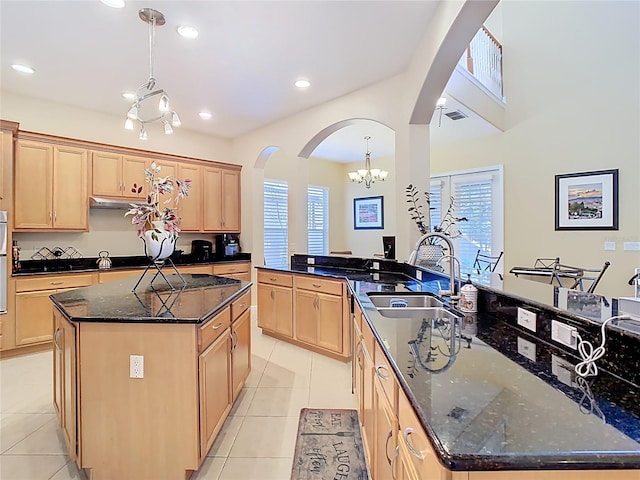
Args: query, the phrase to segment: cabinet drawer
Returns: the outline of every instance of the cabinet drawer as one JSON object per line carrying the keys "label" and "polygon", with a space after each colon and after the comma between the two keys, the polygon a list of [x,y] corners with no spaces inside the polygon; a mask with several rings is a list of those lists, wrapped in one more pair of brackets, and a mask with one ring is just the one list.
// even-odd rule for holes
{"label": "cabinet drawer", "polygon": [[439,464],[436,455],[426,434],[411,404],[402,391],[399,395],[398,414],[399,436],[398,443],[402,443],[404,448],[409,452],[410,461],[418,475],[418,479],[427,478],[425,472],[436,472],[442,468]]}
{"label": "cabinet drawer", "polygon": [[296,284],[296,288],[335,295],[342,295],[343,285],[341,281],[329,280],[311,276],[296,275],[295,280]]}
{"label": "cabinet drawer", "polygon": [[227,307],[223,311],[201,326],[199,327],[198,334],[198,341],[199,353],[203,352],[212,342],[230,326],[231,322],[231,310]]}
{"label": "cabinet drawer", "polygon": [[231,316],[234,321],[245,311],[250,307],[251,303],[251,291],[250,289],[236,300],[232,302],[231,307]]}
{"label": "cabinet drawer", "polygon": [[213,265],[213,275],[221,275],[239,273],[248,273],[250,270],[250,265],[247,263],[233,263],[235,264]]}
{"label": "cabinet drawer", "polygon": [[257,277],[259,283],[263,283],[277,285],[287,287],[293,287],[293,282],[292,275],[284,273],[278,273],[270,271],[259,270]]}
{"label": "cabinet drawer", "polygon": [[375,339],[370,327],[366,320],[362,319],[361,329],[362,339],[363,337],[364,346],[368,352],[373,359],[374,353],[374,349]]}
{"label": "cabinet drawer", "polygon": [[40,290],[46,290],[68,288],[74,288],[78,287],[89,286],[93,284],[93,274],[86,274],[84,275],[62,275],[42,277],[19,279],[16,280],[16,292],[22,292]]}
{"label": "cabinet drawer", "polygon": [[374,374],[378,379],[384,391],[386,397],[390,405],[397,411],[397,383],[395,378],[395,374],[390,365],[382,349],[379,344],[375,341],[374,368]]}

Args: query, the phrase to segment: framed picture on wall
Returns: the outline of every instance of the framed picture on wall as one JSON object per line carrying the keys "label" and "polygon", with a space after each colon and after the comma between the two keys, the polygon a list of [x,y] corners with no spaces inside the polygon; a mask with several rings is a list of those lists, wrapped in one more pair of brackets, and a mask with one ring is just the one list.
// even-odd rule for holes
{"label": "framed picture on wall", "polygon": [[555,230],[618,230],[618,169],[558,175],[555,176]]}
{"label": "framed picture on wall", "polygon": [[376,196],[374,197],[354,198],[354,229],[384,229],[384,219],[383,196]]}

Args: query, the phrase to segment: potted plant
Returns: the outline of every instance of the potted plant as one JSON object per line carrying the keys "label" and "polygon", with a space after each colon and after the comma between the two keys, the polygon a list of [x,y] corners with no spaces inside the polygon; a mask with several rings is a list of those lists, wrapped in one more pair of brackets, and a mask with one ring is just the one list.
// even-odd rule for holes
{"label": "potted plant", "polygon": [[[455,216],[455,198],[451,195],[449,206],[438,225],[431,226],[428,214],[431,209],[431,192],[424,192],[424,196],[427,204],[427,215],[424,214],[419,191],[413,184],[409,184],[406,188],[407,203],[409,204],[408,211],[411,217],[415,222],[419,230],[422,235],[433,232],[441,233],[453,239],[462,235],[456,227],[458,222],[468,221],[467,217],[459,217]],[[431,237],[427,239],[427,245],[422,245],[417,253],[418,257],[418,262],[430,265],[434,265],[444,254],[443,246],[438,237]],[[429,245],[434,245],[430,249]]]}
{"label": "potted plant", "polygon": [[[139,203],[130,203],[131,207],[124,216],[132,216],[132,224],[137,226],[137,235],[144,240],[146,253],[154,261],[164,260],[173,253],[180,230],[179,226],[181,218],[176,215],[176,209],[180,199],[187,196],[191,185],[191,179],[181,180],[171,176],[158,176],[162,168],[153,162],[149,168],[145,170],[145,181],[149,186],[149,191],[146,196],[146,201]],[[139,195],[142,191],[143,185],[133,184],[131,191]],[[161,201],[166,194],[168,198]]]}

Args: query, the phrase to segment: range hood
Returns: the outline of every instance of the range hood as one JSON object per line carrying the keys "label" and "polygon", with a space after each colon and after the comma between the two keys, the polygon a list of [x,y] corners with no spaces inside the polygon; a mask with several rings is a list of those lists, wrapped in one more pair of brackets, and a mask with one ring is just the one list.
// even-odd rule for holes
{"label": "range hood", "polygon": [[90,208],[114,209],[121,210],[127,210],[131,208],[131,204],[136,200],[132,199],[119,199],[107,198],[103,197],[91,196],[89,199],[89,204]]}

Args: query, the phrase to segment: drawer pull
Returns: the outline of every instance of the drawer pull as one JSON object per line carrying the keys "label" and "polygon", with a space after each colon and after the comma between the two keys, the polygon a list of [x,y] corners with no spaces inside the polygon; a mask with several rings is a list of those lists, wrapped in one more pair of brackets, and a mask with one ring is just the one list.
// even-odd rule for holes
{"label": "drawer pull", "polygon": [[421,452],[415,449],[411,443],[409,436],[413,433],[414,429],[409,427],[404,430],[403,436],[405,444],[412,455],[421,460],[424,460],[425,457],[423,452]]}
{"label": "drawer pull", "polygon": [[223,325],[222,323],[218,323],[218,324],[212,326],[212,329],[216,330],[222,327]]}
{"label": "drawer pull", "polygon": [[313,283],[312,286],[316,288],[321,288],[322,285],[320,284]]}
{"label": "drawer pull", "polygon": [[244,307],[247,305],[245,302],[243,302],[239,304],[239,307],[243,308]]}
{"label": "drawer pull", "polygon": [[49,283],[52,285],[60,285],[64,284],[64,281],[53,281]]}
{"label": "drawer pull", "polygon": [[389,378],[389,375],[381,371],[388,369],[383,365],[379,365],[375,367],[375,371],[379,378],[386,380]]}
{"label": "drawer pull", "polygon": [[271,281],[275,281],[278,280],[274,277],[270,277],[269,280]]}

